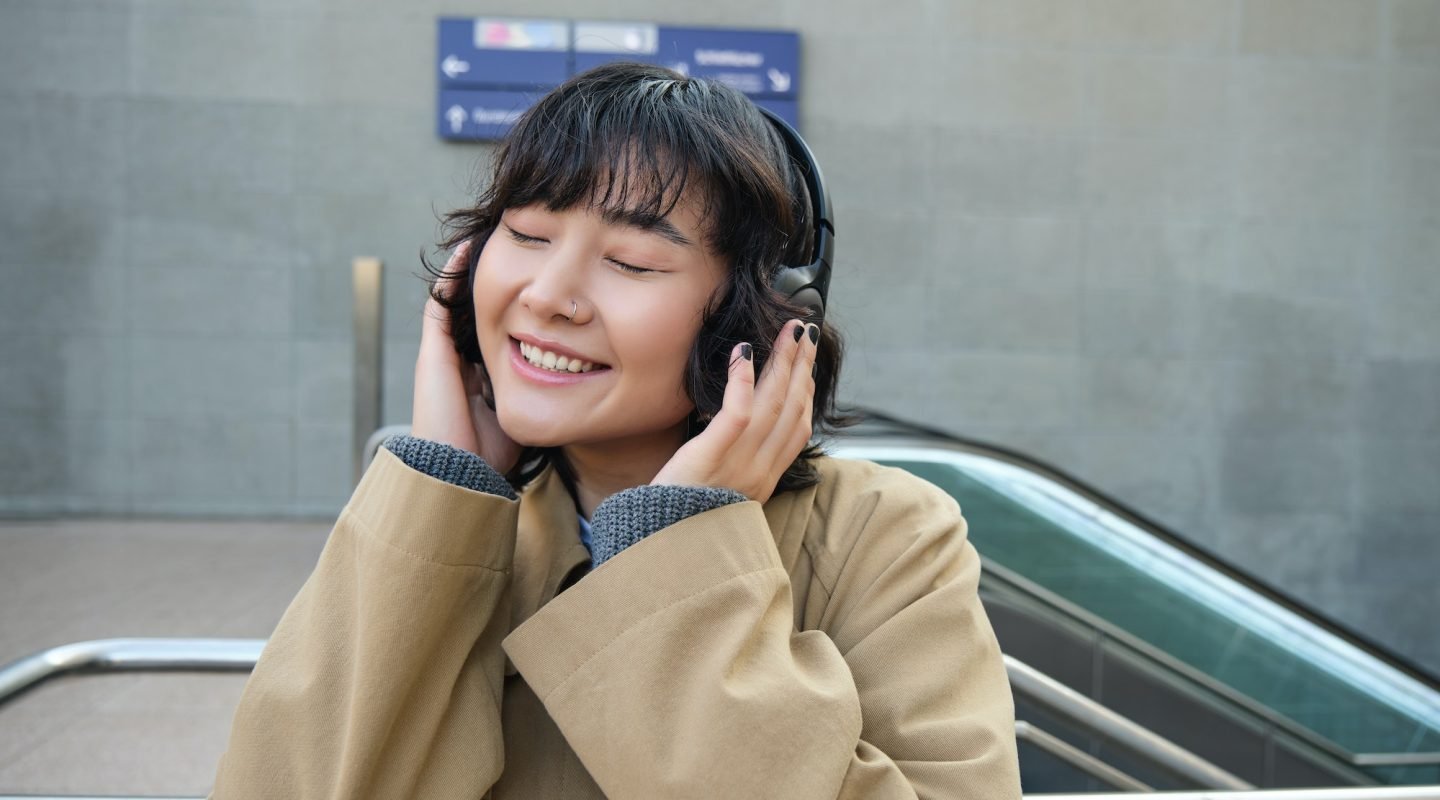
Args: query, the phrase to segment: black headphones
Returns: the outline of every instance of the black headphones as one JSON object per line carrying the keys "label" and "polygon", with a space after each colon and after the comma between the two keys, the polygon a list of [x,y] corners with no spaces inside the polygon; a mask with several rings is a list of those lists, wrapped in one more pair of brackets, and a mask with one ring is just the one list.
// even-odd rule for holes
{"label": "black headphones", "polygon": [[834,255],[834,225],[830,202],[820,169],[810,148],[793,127],[771,110],[758,108],[780,135],[786,146],[787,155],[802,172],[810,198],[812,210],[811,217],[814,240],[808,264],[782,266],[771,285],[792,303],[809,310],[808,320],[817,324],[823,324]]}

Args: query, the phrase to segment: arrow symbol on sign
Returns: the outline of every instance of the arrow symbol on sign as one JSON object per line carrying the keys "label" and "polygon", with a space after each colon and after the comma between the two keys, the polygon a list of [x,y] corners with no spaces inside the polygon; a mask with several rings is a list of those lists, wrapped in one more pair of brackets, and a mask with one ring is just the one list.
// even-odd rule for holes
{"label": "arrow symbol on sign", "polygon": [[452,134],[457,134],[461,131],[467,116],[465,109],[457,104],[450,107],[446,112],[446,118],[450,125]]}
{"label": "arrow symbol on sign", "polygon": [[469,73],[470,67],[468,62],[460,59],[451,53],[442,61],[441,70],[448,78],[453,79],[462,74]]}
{"label": "arrow symbol on sign", "polygon": [[788,91],[791,85],[792,81],[791,75],[774,68],[770,68],[767,73],[773,91],[780,92],[784,92]]}

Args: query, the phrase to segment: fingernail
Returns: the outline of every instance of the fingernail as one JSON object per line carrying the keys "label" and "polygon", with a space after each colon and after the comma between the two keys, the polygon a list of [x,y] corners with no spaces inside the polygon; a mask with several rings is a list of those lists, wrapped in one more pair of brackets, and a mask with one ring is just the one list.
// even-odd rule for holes
{"label": "fingernail", "polygon": [[799,342],[802,336],[804,331],[804,327],[803,323],[797,323],[797,324],[793,332],[795,342]]}
{"label": "fingernail", "polygon": [[818,326],[814,324],[810,324],[808,327],[808,334],[812,343],[818,343],[818,341],[820,334]]}
{"label": "fingernail", "polygon": [[742,343],[740,347],[740,354],[742,358],[748,361],[752,359],[753,354],[752,347],[749,343]]}

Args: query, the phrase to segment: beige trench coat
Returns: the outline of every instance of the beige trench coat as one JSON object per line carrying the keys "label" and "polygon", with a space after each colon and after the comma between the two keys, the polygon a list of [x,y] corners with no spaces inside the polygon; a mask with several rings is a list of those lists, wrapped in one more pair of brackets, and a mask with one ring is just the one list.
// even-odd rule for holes
{"label": "beige trench coat", "polygon": [[649,536],[556,595],[586,562],[573,503],[552,469],[515,501],[451,485],[415,471],[382,447],[340,516],[314,571],[279,623],[244,691],[212,796],[219,798],[946,798],[1019,797],[1012,699],[996,641],[977,597],[979,562],[956,504],[938,489],[901,471],[858,461],[821,459],[819,486],[700,513]]}

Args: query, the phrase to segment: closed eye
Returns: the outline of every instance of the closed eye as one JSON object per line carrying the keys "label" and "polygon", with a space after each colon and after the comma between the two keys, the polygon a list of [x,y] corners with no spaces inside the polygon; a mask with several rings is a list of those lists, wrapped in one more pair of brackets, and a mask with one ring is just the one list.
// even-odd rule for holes
{"label": "closed eye", "polygon": [[515,229],[507,224],[505,227],[510,237],[517,242],[522,244],[541,243],[548,243],[548,240],[523,233]]}
{"label": "closed eye", "polygon": [[[519,244],[548,244],[549,240],[524,233],[507,224],[503,225],[509,236]],[[658,270],[637,267],[614,258],[607,258],[607,260],[623,272],[636,275],[658,272]]]}
{"label": "closed eye", "polygon": [[657,271],[655,270],[641,268],[631,265],[613,258],[606,259],[624,272],[635,274],[644,274]]}

